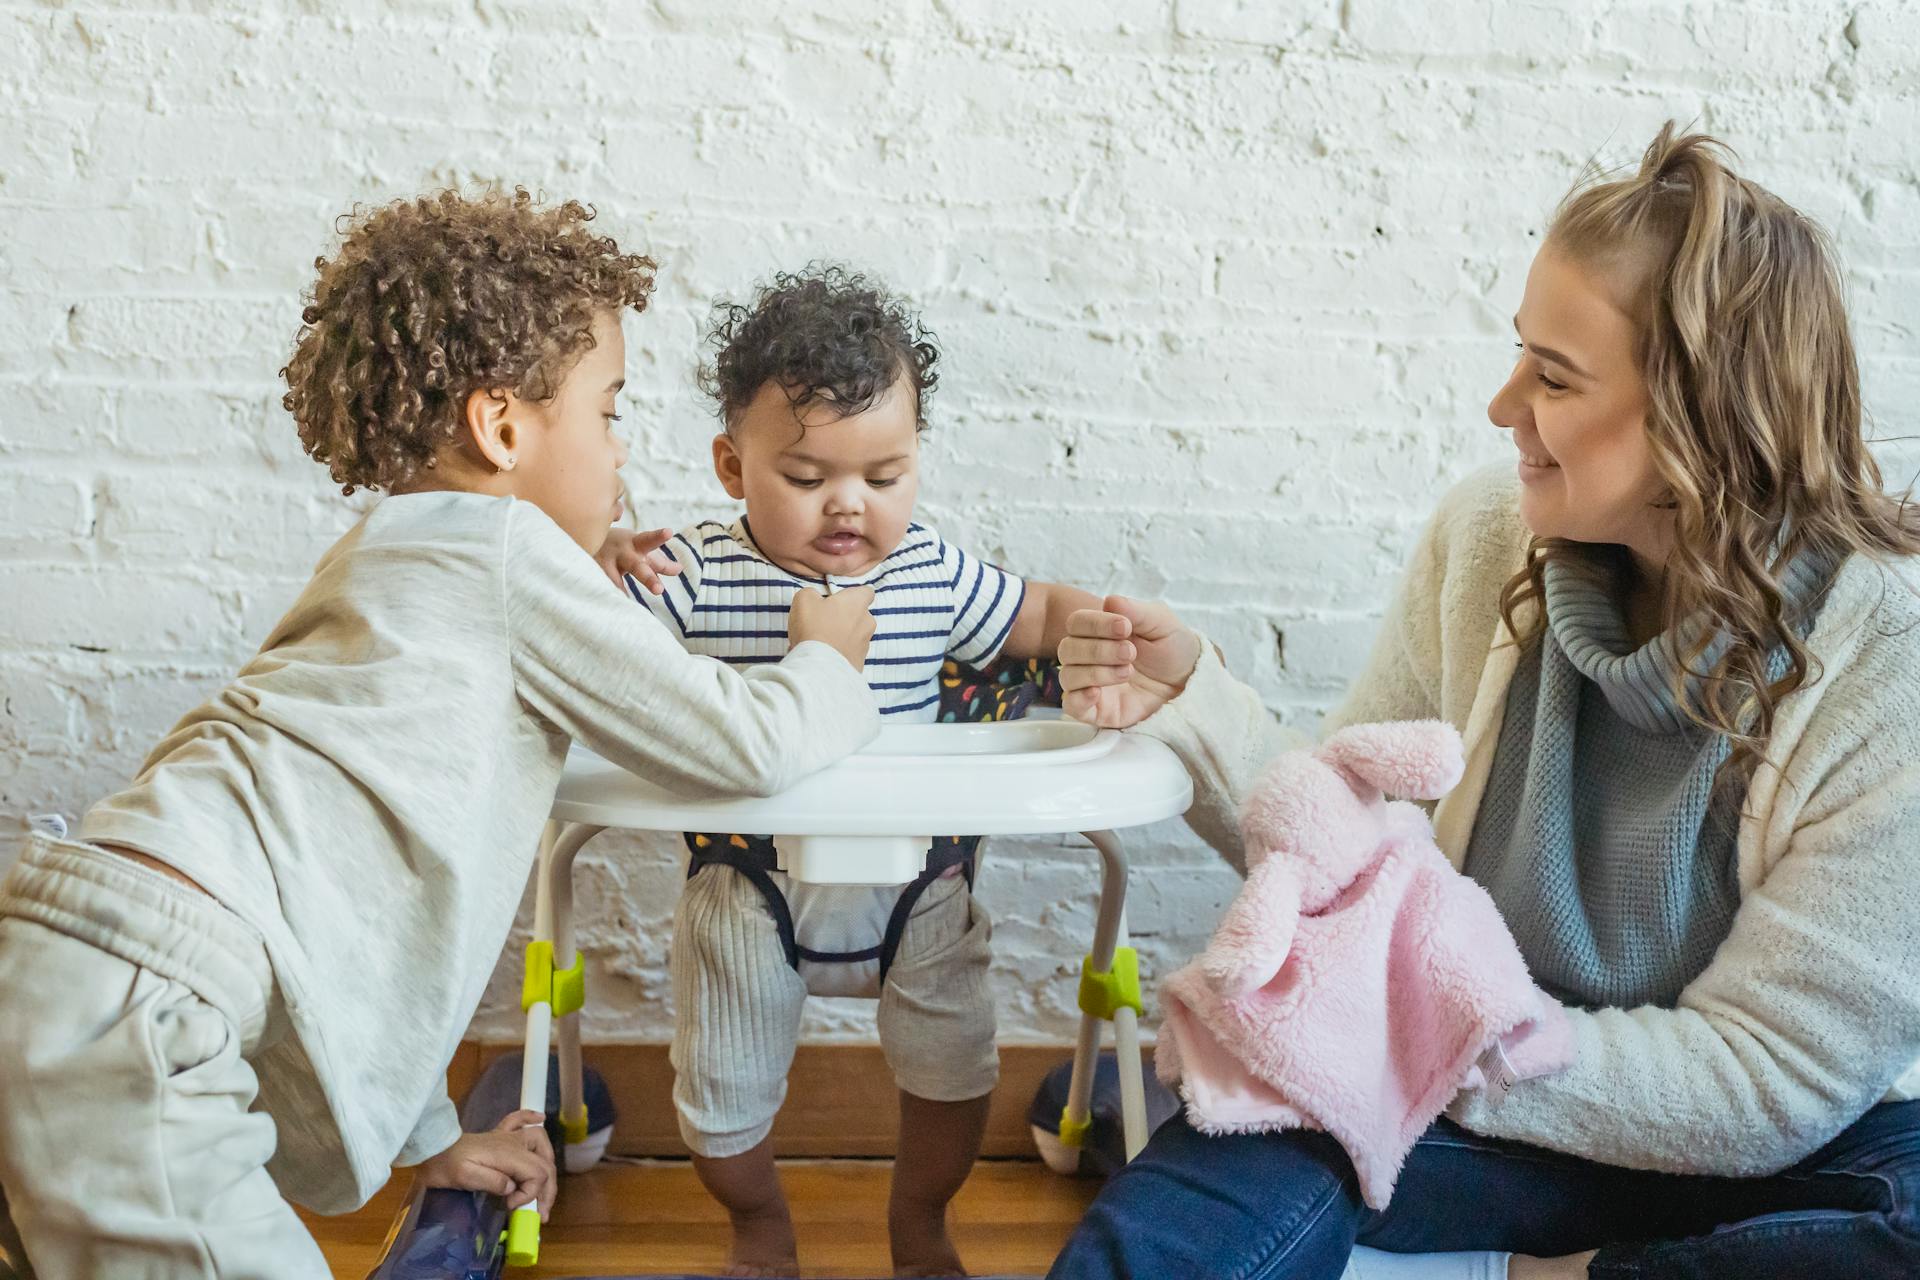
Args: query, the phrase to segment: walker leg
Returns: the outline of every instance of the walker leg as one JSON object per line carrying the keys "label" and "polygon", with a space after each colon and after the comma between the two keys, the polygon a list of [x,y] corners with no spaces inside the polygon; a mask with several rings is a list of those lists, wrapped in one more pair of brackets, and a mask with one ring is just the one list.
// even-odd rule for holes
{"label": "walker leg", "polygon": [[588,1124],[584,1099],[583,1068],[579,1012],[575,1011],[559,1018],[556,1029],[559,1077],[560,1119],[565,1149],[561,1154],[563,1170],[569,1173],[586,1172],[597,1160],[584,1160],[576,1156],[574,1148],[587,1140]]}
{"label": "walker leg", "polygon": [[1136,1157],[1145,1144],[1148,1132],[1142,1058],[1139,1043],[1137,1015],[1131,1007],[1116,1009],[1114,1024],[1116,1052],[1122,1104],[1124,1150],[1128,1161]]}
{"label": "walker leg", "polygon": [[[571,1113],[566,1109],[568,1043],[571,1039],[571,1072],[573,1100],[584,1129],[577,1020],[583,997],[582,971],[574,950],[572,914],[572,863],[580,848],[604,827],[548,822],[543,830],[537,867],[534,936],[528,948],[522,1000],[528,1023],[523,1053],[520,1108],[544,1114],[547,1094],[547,1066],[555,1016],[561,1017],[563,1126]],[[507,1230],[508,1265],[529,1266],[537,1263],[540,1239],[539,1205],[536,1201],[512,1211]]]}
{"label": "walker leg", "polygon": [[547,1088],[547,1061],[551,1049],[552,1013],[550,1004],[542,1001],[527,1011],[527,1033],[524,1047],[522,1078],[519,1109],[544,1113]]}
{"label": "walker leg", "polygon": [[[523,1001],[527,1017],[527,1033],[524,1046],[520,1109],[545,1112],[546,1070],[553,1011],[549,991],[536,984],[535,974],[529,973]],[[550,820],[543,828],[535,874],[536,899],[533,942],[552,944],[554,937],[554,911],[552,871],[564,825]]]}
{"label": "walker leg", "polygon": [[1079,1001],[1082,1015],[1066,1107],[1061,1120],[1061,1141],[1069,1147],[1082,1144],[1090,1121],[1090,1102],[1103,1020],[1115,1023],[1116,1051],[1122,1094],[1123,1139],[1129,1160],[1144,1146],[1147,1130],[1137,1022],[1141,1004],[1136,955],[1126,943],[1125,906],[1127,871],[1123,847],[1114,832],[1102,831],[1085,833],[1102,856],[1102,877],[1093,947],[1083,964]]}
{"label": "walker leg", "polygon": [[[556,1010],[559,1072],[560,1120],[563,1136],[562,1167],[569,1173],[584,1172],[597,1162],[599,1153],[581,1149],[588,1135],[580,1038],[580,1010],[584,1001],[584,987],[582,983],[581,1003]],[[558,842],[554,862],[550,870],[554,961],[556,971],[573,969],[577,956],[574,939],[572,864],[579,851],[605,828],[581,824],[567,824]]]}
{"label": "walker leg", "polygon": [[[546,1068],[552,1020],[551,979],[552,905],[549,873],[563,826],[550,820],[543,828],[535,873],[536,900],[533,943],[529,947],[523,985],[523,1009],[526,1016],[519,1109],[545,1112]],[[515,1210],[509,1217],[506,1243],[509,1266],[531,1266],[537,1262],[540,1242],[540,1221],[537,1202]],[[542,943],[549,962],[545,990],[536,969]]]}
{"label": "walker leg", "polygon": [[1059,1136],[1063,1146],[1078,1148],[1083,1145],[1090,1125],[1090,1102],[1101,1037],[1101,1021],[1095,1015],[1082,1011],[1069,1085],[1068,1099],[1060,1121]]}

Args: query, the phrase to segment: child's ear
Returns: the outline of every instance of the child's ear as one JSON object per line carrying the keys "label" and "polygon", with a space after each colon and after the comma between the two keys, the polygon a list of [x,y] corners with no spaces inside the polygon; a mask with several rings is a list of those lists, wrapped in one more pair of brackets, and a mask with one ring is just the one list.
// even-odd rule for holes
{"label": "child's ear", "polygon": [[728,496],[736,500],[744,500],[743,466],[737,447],[728,434],[723,432],[713,437],[712,450],[715,473]]}
{"label": "child's ear", "polygon": [[462,422],[479,458],[495,473],[512,470],[517,465],[519,448],[522,443],[512,404],[511,393],[496,389],[478,389],[469,394],[463,407]]}

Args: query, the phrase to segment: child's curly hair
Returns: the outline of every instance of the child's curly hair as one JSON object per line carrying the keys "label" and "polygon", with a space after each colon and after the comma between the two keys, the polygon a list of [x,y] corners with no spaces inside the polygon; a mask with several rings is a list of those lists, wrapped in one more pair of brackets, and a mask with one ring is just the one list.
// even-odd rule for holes
{"label": "child's curly hair", "polygon": [[282,402],[295,419],[305,449],[349,495],[358,487],[390,491],[407,486],[458,433],[463,405],[476,390],[510,389],[526,400],[548,400],[578,356],[593,345],[591,326],[600,309],[644,309],[653,287],[655,263],[646,256],[622,253],[614,240],[589,230],[594,211],[574,200],[542,208],[524,188],[467,197],[452,189],[342,216],[344,241],[331,261],[321,257],[291,360],[280,372],[289,388]]}
{"label": "child's curly hair", "polygon": [[938,381],[935,337],[904,304],[865,276],[836,265],[810,264],[798,273],[780,273],[760,289],[752,305],[716,304],[708,340],[717,351],[712,362],[700,368],[700,387],[717,401],[723,420],[730,428],[763,385],[771,379],[783,387],[796,410],[821,403],[842,417],[864,412],[904,374],[913,389],[916,427],[925,429],[924,403]]}

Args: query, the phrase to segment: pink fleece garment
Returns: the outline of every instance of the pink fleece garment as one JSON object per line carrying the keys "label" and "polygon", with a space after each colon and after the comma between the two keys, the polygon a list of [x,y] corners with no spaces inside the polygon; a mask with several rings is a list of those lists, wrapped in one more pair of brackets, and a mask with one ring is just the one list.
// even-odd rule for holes
{"label": "pink fleece garment", "polygon": [[1459,1090],[1484,1084],[1476,1060],[1498,1040],[1520,1078],[1559,1070],[1573,1060],[1572,1032],[1558,1004],[1536,987],[1496,908],[1484,890],[1452,867],[1434,843],[1427,815],[1413,804],[1386,801],[1383,792],[1434,800],[1457,782],[1462,768],[1459,734],[1441,721],[1349,727],[1311,753],[1288,753],[1271,765],[1241,811],[1250,877],[1203,955],[1165,980],[1157,1068],[1162,1080],[1178,1087],[1195,1127],[1211,1134],[1312,1127],[1335,1136],[1350,1157],[1369,1207],[1384,1209],[1408,1151]]}

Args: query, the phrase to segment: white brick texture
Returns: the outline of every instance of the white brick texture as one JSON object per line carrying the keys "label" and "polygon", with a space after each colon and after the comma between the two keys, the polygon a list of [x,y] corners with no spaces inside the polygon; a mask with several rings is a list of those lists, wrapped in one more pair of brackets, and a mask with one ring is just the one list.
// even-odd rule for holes
{"label": "white brick texture", "polygon": [[[713,421],[691,378],[708,303],[778,269],[830,257],[873,269],[919,304],[945,350],[930,439],[926,514],[977,549],[1032,575],[1170,599],[1214,635],[1282,717],[1310,724],[1359,664],[1410,539],[1445,483],[1507,448],[1482,409],[1510,359],[1508,323],[1545,216],[1588,158],[1627,161],[1671,115],[1732,141],[1749,172],[1831,228],[1845,263],[1871,410],[1883,437],[1915,436],[1920,358],[1920,10],[1899,0],[1527,0],[1048,0],[743,0],[479,0],[0,2],[0,862],[18,848],[16,814],[79,810],[129,777],[148,745],[251,651],[355,510],[301,454],[277,387],[311,266],[341,209],[445,184],[496,178],[595,203],[610,231],[663,264],[654,311],[630,322],[631,481],[651,524],[729,510],[704,461]],[[995,918],[1005,1038],[1056,1041],[1071,1034],[1075,940],[1090,927],[1094,855],[1075,840],[1000,841],[981,881]],[[657,1041],[669,1032],[665,933],[680,874],[675,840],[606,837],[581,867],[594,1038]],[[1163,974],[1204,940],[1234,880],[1175,822],[1138,835],[1132,921],[1150,972]],[[474,1030],[508,1038],[530,899]],[[871,1035],[866,1007],[823,1002],[807,1028],[819,1038]],[[1920,451],[1896,441],[1882,457],[1904,483]]]}

